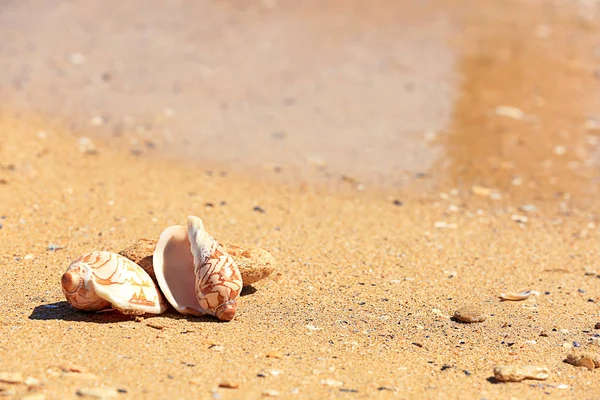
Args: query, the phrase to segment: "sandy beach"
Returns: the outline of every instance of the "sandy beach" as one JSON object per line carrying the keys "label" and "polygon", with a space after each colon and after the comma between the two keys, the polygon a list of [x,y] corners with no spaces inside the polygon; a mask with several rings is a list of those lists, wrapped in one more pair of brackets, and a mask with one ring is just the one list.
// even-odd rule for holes
{"label": "sandy beach", "polygon": [[[20,27],[34,3],[25,2],[4,11],[0,30],[13,40],[0,50],[0,63],[8,72],[0,81],[0,373],[16,373],[15,383],[0,382],[0,395],[10,398],[63,399],[89,397],[90,389],[104,388],[104,398],[131,399],[381,398],[424,399],[599,398],[600,372],[566,363],[567,354],[578,349],[600,354],[599,132],[598,24],[594,10],[559,2],[498,2],[494,5],[458,5],[448,0],[423,7],[410,3],[386,13],[353,3],[330,2],[321,10],[313,3],[264,2],[241,10],[233,6],[209,13],[216,26],[226,27],[222,44],[249,60],[235,83],[228,51],[213,54],[212,99],[201,96],[206,87],[188,75],[184,91],[165,95],[153,75],[135,77],[136,65],[125,62],[120,72],[104,70],[113,57],[126,57],[129,41],[117,42],[115,52],[65,34],[54,59],[46,54],[55,31]],[[140,238],[157,238],[165,227],[183,223],[189,214],[199,215],[215,238],[267,248],[277,260],[276,273],[243,291],[235,320],[225,324],[208,317],[185,317],[172,310],[158,316],[128,317],[117,312],[85,313],[72,309],[61,292],[60,277],[72,260],[93,249],[117,252]],[[326,55],[335,45],[356,39],[369,51],[347,62],[362,74],[379,69],[358,61],[384,51],[404,10],[417,27],[433,15],[441,22],[419,32],[431,49],[440,37],[454,56],[447,68],[454,72],[387,69],[357,90],[374,103],[362,108],[345,84],[358,72],[348,71],[320,90],[305,85],[315,77],[298,72],[322,67],[309,54]],[[259,61],[239,38],[259,25],[304,19],[312,21],[307,36],[331,35],[312,50],[298,35],[300,65],[270,81],[264,58]],[[137,4],[122,8],[109,18],[106,9],[59,3],[48,12],[59,22],[77,15],[87,24],[91,15],[115,23],[86,30],[118,31]],[[420,80],[447,83],[446,101],[417,112],[407,132],[395,130],[403,121],[392,117],[395,110],[421,104],[440,86],[420,86]],[[548,379],[503,383],[494,379],[493,368],[500,365],[545,367]],[[477,306],[487,317],[483,322],[463,323],[452,317],[463,306]],[[500,301],[500,293],[534,291],[525,301]],[[385,89],[386,83],[403,85],[417,75],[415,87],[403,93]],[[163,2],[159,8],[184,15],[181,2]],[[285,35],[265,51],[271,57],[288,44]],[[101,75],[108,72],[116,87],[102,87]],[[393,32],[373,30],[384,18]],[[317,16],[340,15],[337,26]],[[252,87],[248,74],[256,70],[261,79]],[[165,37],[181,28],[164,24]],[[363,152],[372,130],[374,148]],[[198,48],[214,50],[207,38]],[[204,122],[196,133],[195,118]],[[332,56],[334,67],[344,63]]]}

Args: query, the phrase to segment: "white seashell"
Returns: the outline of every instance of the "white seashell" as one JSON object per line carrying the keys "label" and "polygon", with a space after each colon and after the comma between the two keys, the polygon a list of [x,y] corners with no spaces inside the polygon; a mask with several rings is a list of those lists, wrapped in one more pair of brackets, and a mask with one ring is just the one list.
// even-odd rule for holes
{"label": "white seashell", "polygon": [[165,311],[167,306],[158,289],[150,277],[141,267],[124,257],[117,254],[101,251],[97,251],[83,255],[74,261],[73,261],[61,278],[62,288],[69,303],[75,308],[88,311],[98,311],[112,307],[126,314],[142,314],[146,313],[159,314]]}
{"label": "white seashell", "polygon": [[524,300],[530,297],[533,293],[533,291],[525,291],[527,292],[522,292],[518,293],[514,292],[501,293],[499,297],[503,300],[512,301],[517,301]]}
{"label": "white seashell", "polygon": [[228,321],[234,318],[237,308],[237,300],[243,286],[241,275],[238,268],[233,259],[206,231],[200,218],[193,216],[188,216],[188,236],[191,243],[191,250],[194,256],[194,261],[196,280],[196,296],[203,312],[216,316],[220,320]]}
{"label": "white seashell", "polygon": [[190,248],[190,244],[187,233],[187,227],[180,225],[167,227],[160,235],[153,254],[153,267],[156,279],[162,292],[169,303],[180,313],[186,315],[195,315],[199,316],[204,314],[199,308],[195,292],[195,279],[193,257]]}
{"label": "white seashell", "polygon": [[153,255],[153,265],[158,283],[165,296],[177,311],[183,314],[194,315],[213,315],[221,320],[228,321],[234,318],[237,307],[237,299],[242,288],[243,284],[240,272],[232,257],[206,232],[200,218],[192,216],[188,218],[188,227],[178,225],[167,228],[160,236]]}

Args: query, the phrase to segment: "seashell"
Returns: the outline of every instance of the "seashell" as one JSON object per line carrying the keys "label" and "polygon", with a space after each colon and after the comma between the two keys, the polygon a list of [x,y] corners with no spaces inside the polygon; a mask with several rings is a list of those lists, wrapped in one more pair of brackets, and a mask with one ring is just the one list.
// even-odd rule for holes
{"label": "seashell", "polygon": [[524,300],[530,297],[533,293],[533,291],[526,291],[524,292],[518,292],[520,293],[513,292],[501,293],[500,296],[501,300],[513,301],[517,301]]}
{"label": "seashell", "polygon": [[229,321],[233,318],[237,309],[237,299],[243,286],[242,276],[233,258],[223,248],[218,242],[207,233],[200,218],[190,215],[187,227],[179,225],[169,227],[162,232],[157,243],[153,256],[154,271],[159,285],[167,299],[177,311],[183,314],[194,315],[215,315],[219,320]]}
{"label": "seashell", "polygon": [[234,260],[206,231],[200,218],[193,216],[188,216],[188,236],[191,243],[191,248],[194,258],[194,270],[196,277],[196,296],[202,310],[208,314],[215,315],[218,319],[226,321],[233,319],[237,309],[237,299],[243,287],[242,277]]}
{"label": "seashell", "polygon": [[112,307],[126,314],[142,314],[147,313],[160,314],[166,310],[167,305],[155,284],[147,273],[139,266],[130,260],[120,255],[103,251],[95,251],[81,256],[72,262],[61,278],[62,288],[69,303],[75,308],[88,311],[98,311]]}
{"label": "seashell", "polygon": [[533,366],[496,366],[493,370],[494,376],[497,381],[504,382],[519,382],[525,379],[542,380],[546,380],[549,376],[550,371],[547,367]]}
{"label": "seashell", "polygon": [[[266,250],[254,246],[237,244],[225,241],[218,241],[226,252],[232,256],[241,274],[244,286],[249,286],[271,275],[275,269],[276,262],[274,257]],[[153,253],[157,243],[156,239],[141,238],[118,253],[133,261],[144,269],[157,284],[158,284],[154,271],[153,262]],[[179,226],[179,230],[185,231],[185,238],[187,238],[187,232],[185,226]]]}

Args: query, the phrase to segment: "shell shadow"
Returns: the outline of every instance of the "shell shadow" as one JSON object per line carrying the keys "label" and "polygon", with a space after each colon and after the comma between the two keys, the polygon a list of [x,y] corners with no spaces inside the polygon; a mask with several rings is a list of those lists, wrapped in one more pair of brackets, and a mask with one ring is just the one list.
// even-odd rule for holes
{"label": "shell shadow", "polygon": [[242,288],[242,292],[241,290],[240,295],[242,297],[249,295],[251,295],[257,292],[257,289],[251,285],[250,285]]}
{"label": "shell shadow", "polygon": [[[80,322],[103,323],[114,323],[128,321],[132,320],[135,316],[123,314],[115,310],[107,310],[103,312],[87,312],[74,309],[66,300],[57,302],[35,306],[29,317],[30,320],[40,320],[44,321],[53,320],[59,320]],[[171,307],[165,313],[158,315],[144,314],[142,318],[147,319],[155,317],[167,317],[173,319],[187,319],[191,321],[213,323],[220,323],[222,322],[211,316],[204,316],[200,317],[194,316],[186,316],[178,313]],[[245,296],[254,294],[258,290],[252,286],[245,286],[239,296]]]}
{"label": "shell shadow", "polygon": [[60,301],[58,302],[35,306],[29,317],[30,320],[42,320],[46,321],[51,320],[60,320],[82,322],[105,323],[110,323],[121,322],[131,320],[131,316],[120,313],[115,310],[113,311],[99,312],[86,312],[74,309],[67,301]]}

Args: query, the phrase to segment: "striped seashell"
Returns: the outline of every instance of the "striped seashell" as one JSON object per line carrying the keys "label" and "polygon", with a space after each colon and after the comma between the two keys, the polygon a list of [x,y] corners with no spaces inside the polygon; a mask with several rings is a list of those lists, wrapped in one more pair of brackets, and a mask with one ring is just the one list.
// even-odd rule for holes
{"label": "striped seashell", "polygon": [[237,307],[237,300],[243,285],[241,274],[233,259],[223,249],[205,230],[200,218],[189,216],[188,221],[188,227],[181,225],[170,226],[162,232],[154,250],[152,263],[157,282],[169,303],[181,314],[201,316],[207,314],[215,316],[221,320],[228,321],[234,318]]}
{"label": "striped seashell", "polygon": [[159,314],[166,311],[167,306],[160,292],[148,274],[139,266],[130,260],[120,255],[102,251],[96,251],[84,255],[73,261],[61,278],[62,289],[69,303],[75,308],[88,311],[98,311],[112,307],[126,314],[142,314],[146,313]]}
{"label": "striped seashell", "polygon": [[191,250],[194,259],[195,287],[196,294],[201,310],[208,314],[216,316],[219,320],[228,321],[234,318],[237,308],[237,300],[243,286],[241,275],[238,268],[233,259],[206,231],[200,218],[193,216],[188,216],[188,237],[191,243]]}

